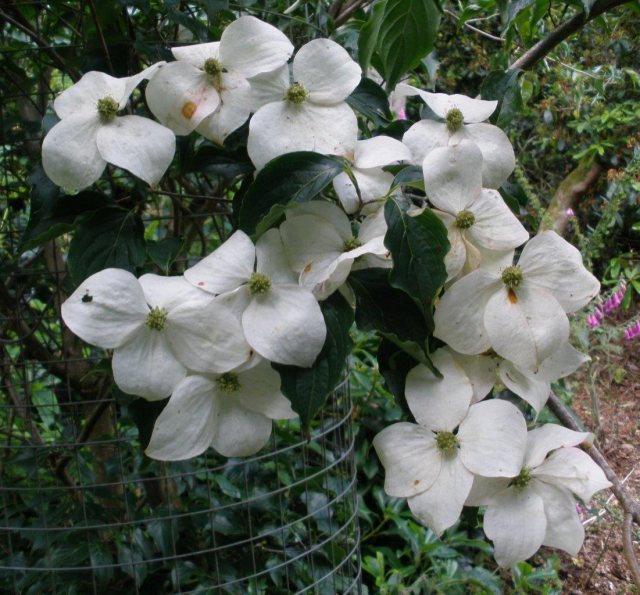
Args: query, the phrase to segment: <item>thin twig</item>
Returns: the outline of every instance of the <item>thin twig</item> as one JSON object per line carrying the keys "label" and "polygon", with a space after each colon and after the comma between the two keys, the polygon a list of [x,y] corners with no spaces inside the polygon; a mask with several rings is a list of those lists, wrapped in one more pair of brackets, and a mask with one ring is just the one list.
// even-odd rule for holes
{"label": "thin twig", "polygon": [[[471,25],[471,20],[463,22],[463,26],[472,31],[488,39],[502,43],[504,43],[506,39],[491,34]],[[460,17],[452,11],[445,9],[443,12],[458,22],[460,21]],[[476,20],[481,20],[479,19],[473,19]]]}
{"label": "thin twig", "polygon": [[628,562],[634,581],[637,587],[640,588],[640,566],[634,550],[633,535],[633,516],[629,511],[625,515],[623,525],[623,550],[625,557]]}
{"label": "thin twig", "polygon": [[89,0],[89,4],[92,15],[100,41],[109,69],[112,75],[115,75],[115,72],[108,48],[97,13],[94,0]]}

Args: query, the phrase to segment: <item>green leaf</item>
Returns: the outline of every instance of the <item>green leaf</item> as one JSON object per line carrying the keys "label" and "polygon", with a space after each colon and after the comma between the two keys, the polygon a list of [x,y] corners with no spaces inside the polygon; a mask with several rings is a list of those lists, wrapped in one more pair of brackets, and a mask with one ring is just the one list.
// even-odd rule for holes
{"label": "green leaf", "polygon": [[420,214],[414,217],[408,215],[395,198],[390,198],[385,205],[385,217],[388,227],[385,237],[385,246],[390,250],[394,265],[389,277],[391,285],[408,293],[422,308],[429,321],[429,327],[431,330],[431,303],[446,280],[447,276],[444,259],[450,247],[445,226],[436,215],[429,210],[425,210]]}
{"label": "green leaf", "polygon": [[384,378],[387,389],[393,394],[398,404],[407,414],[411,415],[410,411],[406,402],[405,391],[406,378],[409,371],[420,363],[417,360],[388,340],[383,339],[380,344],[377,355],[378,365],[380,371]]}
{"label": "green leaf", "polygon": [[320,303],[327,328],[327,336],[322,350],[311,368],[304,368],[275,364],[271,364],[280,374],[283,394],[291,401],[293,410],[299,414],[303,428],[308,426],[311,420],[323,405],[328,395],[343,378],[346,361],[352,346],[349,330],[355,318],[350,304],[337,292],[326,300]]}
{"label": "green leaf", "polygon": [[147,239],[146,246],[147,253],[153,262],[162,269],[163,272],[168,275],[170,267],[176,259],[182,247],[181,242],[176,238],[166,238],[156,241]]}
{"label": "green leaf", "polygon": [[518,76],[522,71],[518,69],[506,71],[494,71],[489,74],[483,83],[481,90],[481,98],[487,100],[498,100],[498,105],[491,117],[492,122],[502,127],[508,124],[522,110],[523,104],[520,87],[518,80]]}
{"label": "green leaf", "polygon": [[369,78],[363,77],[360,83],[346,100],[351,107],[373,121],[377,127],[387,124],[392,118],[392,116],[387,95],[381,87],[375,82]]}
{"label": "green leaf", "polygon": [[243,198],[239,219],[239,227],[249,235],[254,234],[260,220],[268,214],[274,206],[284,206],[291,203],[302,203],[310,200],[316,196],[340,173],[345,170],[343,160],[310,152],[295,152],[277,157],[268,163],[258,174]]}
{"label": "green leaf", "polygon": [[373,4],[369,19],[362,27],[358,39],[358,60],[363,72],[367,72],[369,68],[372,57],[377,45],[378,37],[386,6],[387,0],[379,0]]}
{"label": "green leaf", "polygon": [[246,150],[241,150],[231,151],[224,148],[210,145],[206,145],[199,148],[196,153],[191,164],[186,171],[189,172],[202,172],[219,175],[229,180],[237,176],[252,172],[254,168],[247,155]]}
{"label": "green leaf", "polygon": [[440,20],[440,14],[433,0],[387,0],[377,38],[376,50],[381,62],[387,90],[391,91],[403,75],[420,64],[421,60],[432,51],[436,38]]}
{"label": "green leaf", "polygon": [[143,225],[141,219],[135,212],[116,207],[108,207],[96,211],[79,224],[69,247],[68,266],[71,277],[78,284],[91,275],[106,268],[112,267],[124,269],[133,272],[145,262],[146,256]]}
{"label": "green leaf", "polygon": [[425,191],[424,190],[424,181],[423,170],[421,166],[410,165],[410,166],[403,167],[396,173],[391,187],[408,186]]}
{"label": "green leaf", "polygon": [[[148,446],[153,430],[154,425],[156,420],[168,402],[168,398],[158,401],[148,401],[142,398],[132,397],[135,399],[130,403],[128,407],[134,422],[137,426],[140,446],[144,450]],[[127,395],[115,388],[114,392],[119,400],[123,400],[123,395]]]}

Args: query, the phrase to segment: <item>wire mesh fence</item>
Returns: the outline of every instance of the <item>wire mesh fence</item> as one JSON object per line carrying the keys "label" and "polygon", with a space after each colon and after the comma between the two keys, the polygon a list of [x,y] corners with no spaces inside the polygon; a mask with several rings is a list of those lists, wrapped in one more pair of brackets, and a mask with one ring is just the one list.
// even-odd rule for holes
{"label": "wire mesh fence", "polygon": [[[3,14],[0,73],[8,86],[0,99],[0,175],[2,211],[0,226],[0,394],[0,591],[22,593],[293,593],[356,593],[360,584],[359,540],[350,396],[346,380],[330,397],[319,418],[303,433],[297,420],[276,423],[269,444],[254,457],[227,460],[211,451],[190,461],[167,464],[147,458],[143,452],[154,420],[164,403],[150,403],[121,393],[111,380],[108,354],[83,344],[64,327],[59,316],[60,305],[74,288],[66,267],[71,238],[61,232],[25,250],[25,232],[33,232],[30,197],[43,179],[38,167],[40,144],[51,100],[64,75],[59,61],[82,51],[91,32],[71,35],[64,44],[55,43],[37,28],[29,34],[7,5]],[[179,273],[195,259],[208,253],[228,232],[229,204],[214,187],[215,175],[192,173],[175,186],[159,189],[137,215],[143,223],[147,246],[166,247],[179,242],[184,250],[168,272]],[[32,6],[51,19],[69,15],[60,8],[66,4],[79,19],[68,24],[71,31],[79,31],[92,3],[21,3],[15,7]],[[130,196],[139,190],[111,171],[101,185],[125,188],[118,204],[129,205]],[[53,218],[62,230],[76,218],[72,209]],[[163,268],[148,248],[146,270]],[[52,230],[36,229],[42,238]]]}

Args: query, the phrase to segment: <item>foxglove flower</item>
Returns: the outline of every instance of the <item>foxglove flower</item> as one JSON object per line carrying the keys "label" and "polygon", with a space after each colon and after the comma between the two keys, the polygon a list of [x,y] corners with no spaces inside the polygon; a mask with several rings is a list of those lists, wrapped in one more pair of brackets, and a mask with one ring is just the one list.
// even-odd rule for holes
{"label": "foxglove flower", "polygon": [[275,157],[292,151],[313,151],[325,154],[345,155],[354,153],[358,132],[356,115],[344,101],[360,82],[362,69],[351,58],[345,49],[329,39],[316,39],[304,45],[295,56],[293,63],[293,83],[289,83],[289,71],[286,65],[268,77],[262,76],[251,81],[261,102],[270,96],[273,101],[259,108],[252,118],[249,127],[248,154],[258,170]]}
{"label": "foxglove flower", "polygon": [[598,294],[600,285],[596,278],[585,269],[579,251],[551,230],[536,236],[526,244],[516,265],[506,267],[500,272],[494,269],[477,269],[454,283],[444,294],[436,306],[434,334],[457,352],[468,355],[484,353],[491,348],[498,354],[521,368],[535,372],[543,361],[569,339],[569,323],[566,313],[576,311]]}
{"label": "foxglove flower", "polygon": [[230,311],[203,292],[196,290],[182,277],[163,277],[151,274],[144,275],[138,279],[127,270],[108,268],[87,278],[62,305],[61,311],[64,322],[74,333],[87,342],[98,347],[114,350],[112,364],[115,383],[125,392],[150,400],[167,398],[189,370],[200,372],[223,373],[240,365],[250,357],[250,349],[244,338],[240,324]]}
{"label": "foxglove flower", "polygon": [[409,85],[399,84],[395,91],[405,95],[419,95],[426,104],[442,121],[424,119],[412,126],[403,137],[403,141],[411,150],[415,164],[421,165],[432,150],[439,147],[458,144],[465,138],[477,144],[482,153],[482,185],[487,188],[498,188],[504,183],[515,167],[515,156],[509,139],[501,129],[485,122],[496,109],[499,102],[474,99],[461,95],[450,95],[426,92]]}
{"label": "foxglove flower", "polygon": [[163,64],[156,64],[135,76],[123,78],[115,78],[104,73],[94,71],[86,73],[76,84],[64,91],[54,102],[54,110],[61,119],[49,132],[43,142],[42,151],[43,167],[48,177],[56,184],[69,190],[79,190],[92,184],[99,179],[108,163],[121,167],[153,186],[157,184],[171,163],[175,150],[175,138],[172,131],[151,120],[135,115],[118,116],[118,112],[124,109],[133,90],[143,79],[151,77]]}

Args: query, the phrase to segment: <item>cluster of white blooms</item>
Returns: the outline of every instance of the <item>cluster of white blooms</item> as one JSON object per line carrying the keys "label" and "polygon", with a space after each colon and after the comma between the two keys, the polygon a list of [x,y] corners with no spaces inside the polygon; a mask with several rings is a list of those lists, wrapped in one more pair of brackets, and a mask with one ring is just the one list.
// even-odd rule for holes
{"label": "cluster of white blooms", "polygon": [[[86,279],[61,307],[68,327],[88,343],[113,351],[113,376],[120,389],[153,401],[171,397],[155,424],[147,455],[163,460],[180,460],[199,455],[211,446],[227,457],[256,453],[269,439],[272,420],[296,417],[269,362],[311,368],[326,341],[327,330],[319,303],[340,289],[347,297],[350,271],[370,267],[392,269],[384,210],[394,177],[382,167],[402,163],[422,166],[426,198],[413,215],[429,208],[445,225],[451,248],[445,260],[448,278],[445,291],[435,306],[435,336],[447,345],[429,355],[439,375],[421,363],[407,375],[405,397],[417,423],[399,422],[380,432],[373,443],[386,471],[385,489],[389,495],[406,498],[414,515],[438,534],[455,523],[464,506],[486,506],[485,530],[494,542],[498,563],[507,566],[532,555],[542,544],[576,553],[584,538],[573,495],[586,500],[608,484],[601,470],[578,446],[590,436],[549,424],[530,430],[520,409],[506,400],[489,398],[495,385],[504,385],[539,412],[546,402],[552,381],[572,373],[586,358],[570,346],[568,316],[598,294],[599,282],[584,268],[579,252],[552,231],[531,238],[497,191],[515,167],[514,151],[504,132],[487,122],[498,102],[426,92],[399,84],[397,96],[419,95],[437,118],[418,121],[398,140],[382,136],[358,140],[358,119],[345,100],[361,81],[361,70],[342,47],[324,38],[305,44],[288,64],[294,48],[280,31],[248,15],[228,26],[219,42],[174,48],[175,62],[154,65],[137,76],[121,79],[90,72],[53,104],[61,120],[43,141],[43,162],[47,174],[58,184],[75,190],[94,183],[108,162],[124,168],[153,185],[163,176],[173,156],[175,136],[196,132],[218,144],[249,119],[248,153],[258,171],[274,158],[296,150],[343,156],[352,169],[334,178],[335,200],[316,200],[286,208],[284,222],[253,240],[241,230],[179,277],[135,276],[122,270],[106,269]],[[145,78],[147,106],[162,124],[133,115],[118,116],[135,87]],[[513,252],[523,245],[516,265]]]}

